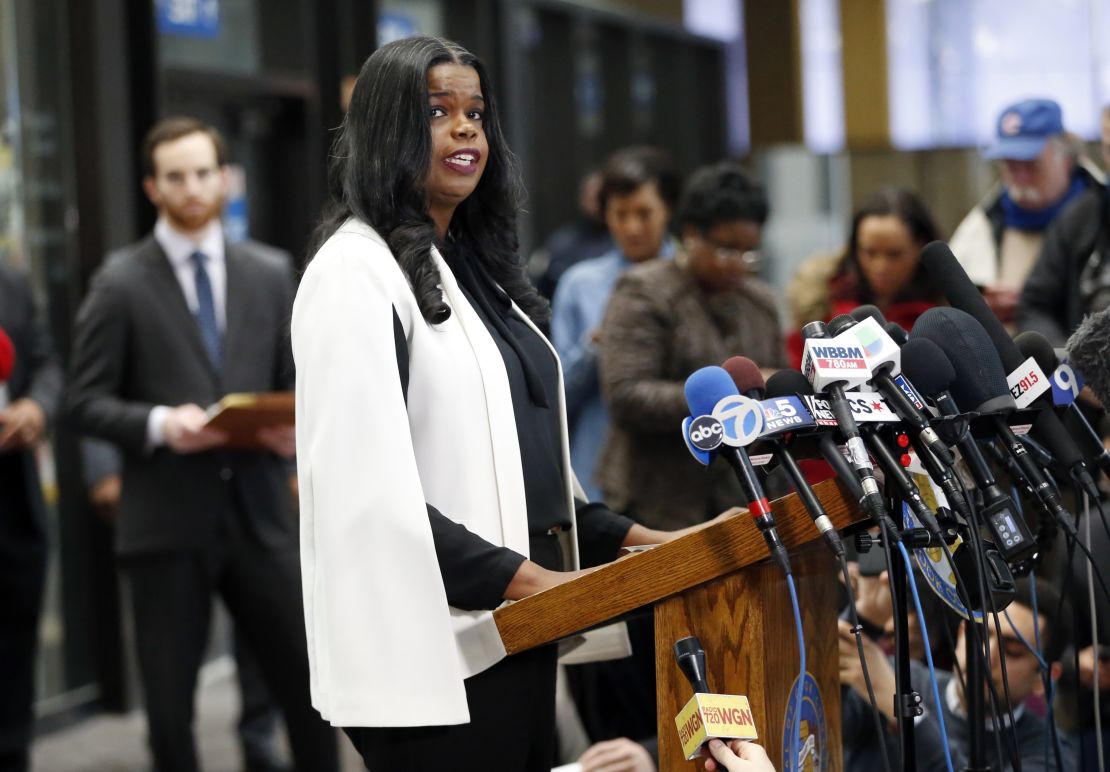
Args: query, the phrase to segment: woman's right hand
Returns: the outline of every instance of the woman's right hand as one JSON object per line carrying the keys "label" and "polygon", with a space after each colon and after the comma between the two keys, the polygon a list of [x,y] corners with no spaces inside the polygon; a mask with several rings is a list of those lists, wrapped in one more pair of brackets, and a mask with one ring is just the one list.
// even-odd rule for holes
{"label": "woman's right hand", "polygon": [[591,572],[594,568],[571,571],[553,571],[545,568],[529,560],[525,560],[520,566],[507,587],[503,597],[507,600],[518,600],[558,586]]}
{"label": "woman's right hand", "polygon": [[775,769],[762,746],[748,741],[734,740],[726,744],[720,740],[714,739],[709,742],[708,748],[711,758],[706,759],[705,766],[706,772],[715,772],[719,770],[730,772],[775,772]]}

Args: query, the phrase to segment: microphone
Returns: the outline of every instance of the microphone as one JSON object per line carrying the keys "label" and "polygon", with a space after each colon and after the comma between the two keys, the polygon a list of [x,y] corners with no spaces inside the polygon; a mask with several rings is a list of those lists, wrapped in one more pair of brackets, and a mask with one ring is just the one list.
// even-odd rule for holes
{"label": "microphone", "polygon": [[1067,341],[1066,348],[1069,363],[1081,372],[1086,382],[1094,394],[1104,406],[1110,407],[1110,308],[1095,314],[1087,316]]}
{"label": "microphone", "polygon": [[706,680],[705,653],[697,637],[691,636],[678,640],[674,645],[674,652],[678,666],[691,684],[694,694],[674,719],[686,760],[694,760],[700,756],[702,747],[712,739],[730,740],[734,739],[747,740],[758,739],[753,717],[747,697],[739,695],[711,694]]}
{"label": "microphone", "polygon": [[1075,536],[1074,518],[1063,506],[1057,493],[1041,470],[1033,461],[1023,443],[1015,435],[1003,415],[1017,408],[1007,383],[1002,364],[990,338],[975,318],[960,309],[938,307],[927,310],[920,316],[911,332],[911,338],[926,338],[932,341],[946,354],[957,376],[952,383],[952,392],[960,410],[988,414],[993,428],[1033,487],[1037,499],[1049,513],[1059,521],[1071,536]]}
{"label": "microphone", "polygon": [[[887,400],[900,418],[914,430],[918,438],[945,467],[953,466],[955,460],[949,449],[931,427],[928,418],[921,409],[911,401],[904,390],[894,380],[892,376],[894,365],[884,364],[874,370],[872,382]],[[885,319],[877,307],[870,305],[862,305],[851,312],[851,318],[861,322],[865,319],[873,319],[881,328],[885,323]],[[899,366],[904,369],[904,361],[900,355]],[[898,346],[891,340],[891,345]]]}
{"label": "microphone", "polygon": [[[796,461],[783,442],[776,438],[773,439],[765,435],[763,439],[771,444],[773,454],[790,477],[798,494],[815,525],[837,557],[842,558],[845,554],[844,546],[839,534],[834,527],[823,506],[806,480]],[[763,376],[755,362],[746,357],[734,356],[724,362],[721,366],[730,376],[738,391],[749,398],[761,400],[765,397],[765,384]]]}
{"label": "microphone", "polygon": [[863,346],[833,346],[843,338],[837,338],[827,344],[828,331],[823,322],[812,322],[803,327],[802,334],[807,339],[803,362],[807,377],[815,390],[823,384],[838,426],[845,439],[852,465],[864,494],[860,502],[863,509],[876,523],[891,529],[891,533],[898,534],[899,530],[887,511],[864,443],[845,394],[845,386],[851,381],[822,372],[834,373],[845,364],[852,366],[853,377],[863,384],[867,379],[859,370],[870,373],[863,358],[854,355],[862,353]]}
{"label": "microphone", "polygon": [[15,367],[15,353],[14,344],[4,330],[0,327],[0,410],[6,408],[9,401],[7,383]]}
{"label": "microphone", "polygon": [[[1036,331],[1026,331],[1017,336],[1014,341],[1023,354],[1034,359],[1043,371],[1051,377],[1060,364],[1053,346],[1044,335]],[[1096,462],[1110,476],[1110,455],[1107,451],[1101,437],[1092,427],[1081,408],[1072,400],[1067,406],[1070,413],[1088,436],[1092,448],[1097,448],[1093,455]],[[1103,331],[1110,334],[1110,329]]]}
{"label": "microphone", "polygon": [[[1008,562],[1014,563],[1026,559],[1035,560],[1037,556],[1033,536],[1010,496],[999,485],[984,455],[968,429],[967,421],[961,421],[962,425],[957,444],[984,502],[981,515],[994,534],[996,544]],[[921,337],[910,339],[903,348],[904,374],[926,395],[932,399],[941,415],[955,418],[961,415],[955,400],[949,389],[957,377],[954,367],[944,352],[931,339]]]}
{"label": "microphone", "polygon": [[[938,241],[928,244],[921,253],[921,260],[933,280],[942,291],[952,306],[972,316],[983,328],[1007,374],[1019,370],[1027,358],[1022,354],[946,244]],[[1097,499],[1100,493],[1087,468],[1082,455],[1059,419],[1051,409],[1044,409],[1034,422],[1033,433],[1058,461],[1090,495]],[[1051,394],[1043,394],[1031,402],[1032,406],[1052,408]]]}
{"label": "microphone", "polygon": [[891,339],[900,347],[904,346],[909,339],[909,334],[902,326],[897,323],[892,321],[888,321],[883,326],[884,330]]}
{"label": "microphone", "polygon": [[[866,445],[884,471],[888,480],[892,481],[919,521],[938,539],[944,539],[935,514],[925,503],[917,486],[880,437],[870,430],[863,433]],[[901,420],[916,428],[917,421],[910,417],[906,407],[913,413],[920,413],[889,376],[889,371],[894,368],[896,362],[889,359],[893,354],[887,353],[887,360],[878,365],[873,374],[872,384],[879,386],[881,393],[894,407]],[[837,335],[860,324],[856,311],[865,309],[861,317],[873,320],[872,325],[880,328],[885,321],[875,306],[862,306],[851,313],[833,318],[828,325],[829,331]],[[945,474],[946,469],[926,450],[922,450],[919,454],[931,471],[936,471],[945,487],[947,493],[950,488],[958,493],[958,500],[962,501],[962,492],[951,473]],[[887,341],[882,340],[881,333],[873,331],[860,338],[872,340],[870,352],[881,354],[887,347]],[[889,346],[895,349],[893,353],[895,360],[900,359],[900,350],[893,341],[889,341]],[[939,439],[922,416],[921,421],[939,444]],[[897,394],[890,394],[890,388]]]}
{"label": "microphone", "polygon": [[[851,494],[858,500],[863,500],[864,492],[853,470],[837,445],[832,435],[827,432],[821,432],[817,434],[818,447],[823,457],[841,481],[848,487]],[[792,369],[783,369],[774,373],[766,383],[766,392],[769,397],[805,396],[814,394],[813,387],[800,371]]]}
{"label": "microphone", "polygon": [[[723,424],[725,420],[734,421],[736,435],[749,434],[753,440],[757,434],[747,431],[748,418],[753,412],[758,414],[758,421],[761,428],[763,414],[759,404],[741,397],[728,373],[719,366],[707,366],[692,373],[685,382],[685,397],[696,426],[702,416],[711,416]],[[730,444],[722,435],[722,441],[715,450],[732,468],[749,499],[748,509],[768,545],[772,557],[788,576],[792,573],[787,552],[776,530],[771,507],[749,457],[743,446]],[[743,399],[749,404],[733,405]]]}

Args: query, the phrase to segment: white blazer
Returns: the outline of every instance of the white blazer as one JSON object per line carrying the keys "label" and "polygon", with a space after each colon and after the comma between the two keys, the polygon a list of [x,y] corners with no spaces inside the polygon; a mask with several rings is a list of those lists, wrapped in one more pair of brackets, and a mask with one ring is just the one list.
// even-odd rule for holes
{"label": "white blazer", "polygon": [[[335,726],[412,726],[462,724],[470,721],[463,680],[490,667],[506,655],[490,611],[469,612],[449,607],[434,548],[426,503],[490,542],[529,555],[529,537],[521,459],[508,378],[498,348],[436,249],[431,249],[452,316],[434,327],[424,321],[408,281],[383,239],[369,226],[352,218],[321,247],[305,272],[292,312],[292,344],[296,367],[296,432],[300,503],[301,567],[313,706]],[[397,366],[393,314],[395,308],[402,324],[410,354],[407,410]],[[558,388],[568,519],[575,522],[561,368]]]}

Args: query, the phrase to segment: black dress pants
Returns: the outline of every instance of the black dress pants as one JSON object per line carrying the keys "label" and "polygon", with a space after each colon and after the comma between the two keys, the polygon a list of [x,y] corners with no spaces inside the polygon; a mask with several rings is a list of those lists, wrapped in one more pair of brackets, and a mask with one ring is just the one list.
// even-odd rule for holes
{"label": "black dress pants", "polygon": [[268,686],[285,719],[295,764],[301,772],[333,772],[338,769],[337,735],[310,705],[308,665],[297,545],[278,551],[262,546],[231,521],[218,545],[202,551],[129,556],[121,559],[133,605],[138,660],[149,727],[151,749],[157,772],[196,772],[198,765],[192,727],[197,676],[207,643],[214,594],[218,592],[234,620],[236,632],[252,649]]}
{"label": "black dress pants", "polygon": [[[467,724],[451,726],[344,728],[370,772],[425,772],[430,769],[449,769],[455,772],[550,772],[555,762],[555,690],[557,646],[548,645],[507,657],[489,669],[467,679],[465,685],[471,722]],[[531,538],[531,559],[548,569],[559,570],[563,565],[557,537],[540,536]]]}
{"label": "black dress pants", "polygon": [[344,728],[370,772],[425,772],[432,769],[449,769],[453,772],[551,772],[555,755],[554,723],[555,719],[554,699],[557,646],[546,646],[506,658],[491,668],[465,681],[471,723],[462,725],[388,728]]}
{"label": "black dress pants", "polygon": [[26,479],[22,462],[15,454],[0,455],[0,772],[24,772],[29,766],[28,751],[32,735],[35,662],[39,618],[41,610],[47,561],[47,541],[40,524],[36,521],[26,494]]}

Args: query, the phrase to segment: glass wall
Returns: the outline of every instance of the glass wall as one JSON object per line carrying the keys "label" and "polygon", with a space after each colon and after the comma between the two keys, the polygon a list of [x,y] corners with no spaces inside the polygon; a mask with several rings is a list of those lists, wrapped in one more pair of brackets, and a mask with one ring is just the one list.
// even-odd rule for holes
{"label": "glass wall", "polygon": [[[73,148],[66,92],[65,25],[64,3],[51,0],[21,0],[0,3],[0,260],[29,275],[39,307],[43,311],[60,349],[64,354],[75,293],[73,236],[76,224],[72,192]],[[40,712],[52,712],[72,702],[86,700],[94,678],[92,646],[81,621],[87,584],[80,561],[70,561],[75,533],[61,513],[55,442],[40,447],[38,459],[47,511],[51,550],[45,608],[41,620],[40,653],[37,675]]]}

